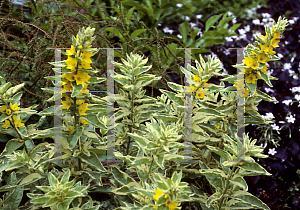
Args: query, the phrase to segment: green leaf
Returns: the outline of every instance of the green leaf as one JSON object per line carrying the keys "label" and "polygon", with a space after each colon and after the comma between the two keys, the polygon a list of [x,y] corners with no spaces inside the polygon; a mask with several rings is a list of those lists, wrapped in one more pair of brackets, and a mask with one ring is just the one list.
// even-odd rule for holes
{"label": "green leaf", "polygon": [[205,30],[206,31],[208,31],[214,24],[223,14],[218,14],[220,15],[215,15],[211,17],[206,21]]}
{"label": "green leaf", "polygon": [[154,115],[153,113],[153,117],[155,117],[157,119],[161,119],[165,121],[177,122],[178,121],[178,117],[166,115],[167,114],[159,114],[155,113]]}
{"label": "green leaf", "polygon": [[19,140],[14,139],[10,139],[12,140],[9,140],[6,144],[5,148],[1,154],[0,156],[8,155],[12,153],[14,151],[19,148],[24,144],[17,141]]}
{"label": "green leaf", "polygon": [[131,34],[131,38],[133,39],[138,36],[142,33],[146,31],[146,29],[138,29],[132,32],[134,33]]}
{"label": "green leaf", "polygon": [[184,92],[184,87],[183,86],[172,82],[169,82],[167,83],[170,88],[174,91],[178,93],[179,92]]}
{"label": "green leaf", "polygon": [[150,162],[151,160],[151,158],[147,157],[139,157],[135,159],[131,164],[133,166],[144,164],[146,164]]}
{"label": "green leaf", "polygon": [[240,171],[239,175],[244,176],[249,176],[251,174],[252,174],[251,176],[266,175],[270,176],[273,174],[268,173],[264,168],[257,163],[255,162],[244,162],[244,164],[242,165],[237,166],[241,168],[241,169],[245,169]]}
{"label": "green leaf", "polygon": [[90,156],[84,155],[86,154],[81,154],[79,157],[81,160],[93,167],[99,171],[104,172],[106,172],[106,170],[103,166],[101,162],[99,160],[96,154],[92,152],[90,152]]}
{"label": "green leaf", "polygon": [[48,179],[50,186],[54,186],[58,184],[59,182],[57,178],[50,172],[49,171],[48,178]]}
{"label": "green leaf", "polygon": [[68,136],[68,140],[70,148],[72,149],[76,146],[79,139],[82,134],[83,127],[82,129],[82,127],[78,127],[75,129],[75,133],[74,131]]}
{"label": "green leaf", "polygon": [[6,92],[6,96],[9,97],[16,93],[16,92],[22,88],[25,84],[26,83],[22,83],[22,84],[17,85],[8,89]]}
{"label": "green leaf", "polygon": [[186,43],[187,38],[187,34],[188,35],[190,31],[189,27],[189,23],[186,21],[182,23],[181,23],[179,27],[180,35],[181,33],[183,43]]}
{"label": "green leaf", "polygon": [[89,78],[88,82],[89,80],[89,84],[98,84],[104,82],[102,81],[107,81],[107,79],[106,78],[92,77],[90,78]]}
{"label": "green leaf", "polygon": [[42,176],[38,173],[33,173],[29,175],[24,178],[19,184],[19,186],[26,185],[30,184],[37,181],[38,180],[42,178]]}
{"label": "green leaf", "polygon": [[109,166],[111,167],[111,171],[113,176],[117,182],[121,185],[127,185],[133,182],[137,183],[136,182],[134,179],[124,172],[121,171],[117,166],[113,165]]}
{"label": "green leaf", "polygon": [[174,96],[177,94],[166,90],[160,89],[159,89],[161,92],[167,96],[168,96],[169,99],[175,103],[179,105],[184,106],[184,102],[180,97]]}
{"label": "green leaf", "polygon": [[232,197],[236,200],[240,201],[240,202],[248,204],[248,205],[254,207],[252,208],[259,209],[270,210],[270,208],[264,203],[259,199],[251,194],[247,192],[243,191],[239,190],[241,191],[237,191],[233,194],[230,196]]}
{"label": "green leaf", "polygon": [[273,87],[269,79],[269,77],[267,73],[265,72],[261,72],[261,78],[271,87]]}
{"label": "green leaf", "polygon": [[255,84],[251,83],[247,83],[247,85],[249,88],[251,92],[251,96],[255,94],[256,88],[256,83],[257,85],[256,81]]}
{"label": "green leaf", "polygon": [[80,117],[93,125],[98,128],[104,129],[104,130],[108,129],[105,127],[107,126],[103,124],[102,121],[100,121],[98,117],[100,114],[99,112],[98,115],[90,115],[82,116]]}
{"label": "green leaf", "polygon": [[17,186],[12,193],[9,194],[9,195],[4,201],[2,205],[3,205],[0,209],[0,210],[17,209],[18,209],[19,205],[21,202],[23,195],[23,188],[19,186]]}
{"label": "green leaf", "polygon": [[209,207],[210,207],[211,204],[215,201],[219,200],[221,197],[221,196],[220,192],[217,192],[215,193],[208,198],[206,202],[206,206]]}
{"label": "green leaf", "polygon": [[227,160],[230,160],[231,159],[231,155],[227,152],[219,148],[215,147],[214,147],[207,145],[207,148],[211,151],[221,156]]}
{"label": "green leaf", "polygon": [[238,24],[234,24],[230,29],[232,31],[236,30],[239,26],[240,28],[241,23],[236,23]]}
{"label": "green leaf", "polygon": [[11,85],[11,83],[9,82],[5,84],[0,87],[0,93],[3,94]]}
{"label": "green leaf", "polygon": [[52,116],[56,113],[54,113],[55,109],[55,106],[50,106],[52,107],[49,107],[38,113],[38,115],[43,116]]}

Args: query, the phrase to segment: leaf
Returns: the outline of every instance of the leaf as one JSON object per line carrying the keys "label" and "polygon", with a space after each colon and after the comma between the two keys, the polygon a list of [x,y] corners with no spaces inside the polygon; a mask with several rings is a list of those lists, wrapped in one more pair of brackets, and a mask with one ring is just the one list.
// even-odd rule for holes
{"label": "leaf", "polygon": [[179,27],[180,35],[181,33],[183,43],[186,43],[187,38],[187,34],[188,35],[190,31],[189,27],[189,23],[186,21],[182,23],[181,23]]}
{"label": "leaf", "polygon": [[26,83],[22,83],[22,84],[17,85],[8,89],[6,92],[6,96],[9,97],[16,93],[16,92],[22,88],[25,84]]}
{"label": "leaf", "polygon": [[4,201],[2,205],[3,205],[0,209],[0,210],[17,209],[18,209],[19,205],[21,202],[23,195],[23,188],[19,186],[17,186],[14,191],[10,194],[9,195]]}
{"label": "leaf", "polygon": [[93,125],[98,128],[104,129],[105,130],[107,129],[105,125],[100,121],[98,117],[100,113],[99,112],[97,117],[97,115],[90,115],[82,116],[80,117]]}
{"label": "leaf", "polygon": [[33,173],[27,176],[18,184],[19,186],[26,185],[30,184],[37,181],[38,180],[42,178],[42,176],[38,173]]}
{"label": "leaf", "polygon": [[247,83],[247,85],[249,88],[251,92],[251,95],[254,95],[256,90],[256,84],[251,83]]}
{"label": "leaf", "polygon": [[0,93],[3,94],[11,85],[11,83],[9,82],[5,84],[0,87]]}
{"label": "leaf", "polygon": [[146,29],[138,29],[132,32],[134,33],[131,34],[131,38],[133,39],[138,36],[142,33],[146,31]]}
{"label": "leaf", "polygon": [[111,167],[111,171],[113,176],[117,182],[121,185],[127,185],[133,182],[137,183],[136,182],[134,179],[124,172],[121,171],[117,166],[113,165],[109,166]]}
{"label": "leaf", "polygon": [[238,24],[234,24],[230,29],[232,31],[236,30],[239,26],[240,28],[241,23],[236,23]]}
{"label": "leaf", "polygon": [[273,86],[270,81],[269,78],[268,74],[264,72],[261,72],[261,77],[270,87],[274,87]]}
{"label": "leaf", "polygon": [[67,139],[68,139],[69,145],[72,150],[75,146],[76,146],[79,139],[82,134],[83,127],[82,129],[82,127],[78,127],[75,129],[75,133],[74,131],[69,135]]}
{"label": "leaf", "polygon": [[55,106],[50,106],[52,107],[49,107],[38,113],[37,114],[41,116],[53,116],[55,113],[54,114]]}
{"label": "leaf", "polygon": [[176,96],[175,95],[177,94],[166,90],[160,89],[159,89],[161,92],[167,96],[168,96],[169,99],[175,103],[179,105],[184,106],[184,101],[180,98]]}
{"label": "leaf", "polygon": [[133,166],[144,164],[146,164],[150,162],[151,160],[151,158],[147,157],[139,157],[135,159],[131,164]]}
{"label": "leaf", "polygon": [[177,122],[178,121],[178,117],[166,115],[167,114],[158,114],[156,113],[152,116],[155,117],[157,119],[161,119],[165,121]]}
{"label": "leaf", "polygon": [[24,144],[22,142],[21,144],[18,140],[14,139],[9,140],[6,144],[6,145],[4,149],[0,156],[8,155],[10,154],[14,151],[19,148]]}
{"label": "leaf", "polygon": [[230,196],[234,198],[234,199],[247,204],[251,206],[256,209],[260,209],[269,210],[271,209],[264,203],[259,199],[251,194],[247,192],[243,191],[239,190],[241,191],[236,191],[235,193]]}
{"label": "leaf", "polygon": [[268,173],[264,168],[257,163],[255,162],[246,162],[242,165],[237,166],[245,170],[241,170],[239,174],[239,175],[243,176],[247,175],[248,177],[250,174],[254,174],[250,176],[265,175],[271,176],[273,174]]}
{"label": "leaf", "polygon": [[216,21],[223,15],[221,14],[217,15],[215,15],[211,17],[206,21],[205,30],[206,31],[208,31],[209,30],[211,26],[213,26]]}
{"label": "leaf", "polygon": [[227,160],[230,160],[231,159],[231,155],[227,152],[219,148],[215,147],[214,147],[207,145],[207,148],[211,151],[223,157]]}
{"label": "leaf", "polygon": [[89,156],[82,154],[78,157],[81,159],[81,160],[93,167],[97,169],[98,171],[103,172],[107,172],[105,168],[104,168],[102,164],[99,160],[96,154],[92,152],[90,152],[90,156]]}
{"label": "leaf", "polygon": [[208,198],[206,202],[206,206],[209,207],[210,207],[211,203],[220,199],[221,195],[220,192],[217,192],[215,193]]}

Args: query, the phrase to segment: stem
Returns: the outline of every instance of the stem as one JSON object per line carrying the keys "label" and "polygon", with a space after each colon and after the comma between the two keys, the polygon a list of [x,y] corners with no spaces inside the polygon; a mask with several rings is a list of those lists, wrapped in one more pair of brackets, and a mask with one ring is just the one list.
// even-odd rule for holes
{"label": "stem", "polygon": [[152,154],[152,161],[150,165],[149,172],[148,170],[146,182],[148,183],[149,178],[149,174],[150,174],[153,163],[154,159]]}
{"label": "stem", "polygon": [[224,200],[224,195],[225,195],[227,191],[229,186],[229,182],[233,174],[234,170],[236,167],[236,166],[235,164],[230,172],[230,174],[226,181],[225,188],[222,194],[219,206],[219,210],[221,210],[222,204]]}

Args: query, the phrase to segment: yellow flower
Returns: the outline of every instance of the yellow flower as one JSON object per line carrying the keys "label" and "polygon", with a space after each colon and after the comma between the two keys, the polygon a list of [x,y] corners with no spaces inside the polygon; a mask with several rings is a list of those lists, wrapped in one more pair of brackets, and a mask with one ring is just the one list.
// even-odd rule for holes
{"label": "yellow flower", "polygon": [[269,61],[269,58],[264,54],[266,53],[260,53],[262,54],[258,54],[258,61],[261,63],[265,63]]}
{"label": "yellow flower", "polygon": [[90,123],[80,117],[81,122],[84,124],[88,124]]}
{"label": "yellow flower", "polygon": [[166,206],[169,207],[170,210],[175,210],[177,207],[178,209],[177,204],[176,202],[177,200],[176,198],[176,201],[172,201],[171,203],[170,200],[167,202],[166,201]]}
{"label": "yellow flower", "polygon": [[83,103],[85,104],[80,105],[78,110],[80,115],[86,115],[85,111],[86,112],[87,110],[91,110],[88,108],[87,109],[88,103]]}
{"label": "yellow flower", "polygon": [[271,43],[272,47],[276,48],[280,46],[277,44],[281,41],[274,38],[272,40],[271,38]]}
{"label": "yellow flower", "polygon": [[245,79],[247,83],[251,83],[255,84],[255,81],[256,77],[252,74],[251,74],[246,77],[245,78]]}
{"label": "yellow flower", "polygon": [[81,50],[83,48],[80,44],[79,49]]}
{"label": "yellow flower", "polygon": [[81,54],[83,55],[81,56],[84,62],[87,63],[92,63],[92,60],[89,58],[94,55],[92,54],[94,53],[85,51]]}
{"label": "yellow flower", "polygon": [[74,70],[77,65],[77,60],[75,58],[69,57],[68,58],[65,62],[66,62],[68,70],[69,69]]}
{"label": "yellow flower", "polygon": [[267,68],[268,70],[268,65],[266,65],[262,68],[264,69],[261,69],[261,72],[266,72]]}
{"label": "yellow flower", "polygon": [[265,36],[261,35],[261,38],[265,40],[267,39],[268,35],[267,33]]}
{"label": "yellow flower", "polygon": [[159,152],[157,152],[157,155],[159,155]]}
{"label": "yellow flower", "polygon": [[24,123],[21,123],[21,121],[20,116],[16,116],[14,115],[13,117],[15,126],[17,127],[21,127],[24,126]]}
{"label": "yellow flower", "polygon": [[70,97],[66,97],[66,101],[61,101],[63,105],[62,109],[67,109],[68,111],[71,105],[71,102],[69,98]]}
{"label": "yellow flower", "polygon": [[280,32],[275,32],[277,33],[274,33],[273,37],[276,39],[280,39],[281,37]]}
{"label": "yellow flower", "polygon": [[86,101],[84,100],[76,100],[76,104],[79,105],[80,105]]}
{"label": "yellow flower", "polygon": [[91,68],[90,63],[86,62],[83,60],[81,63],[82,67],[85,69],[90,69]]}
{"label": "yellow flower", "polygon": [[0,110],[0,111],[4,112],[6,110],[7,106],[6,105],[2,105],[1,109]]}
{"label": "yellow flower", "polygon": [[220,129],[220,126],[216,125],[214,126],[218,129]]}
{"label": "yellow flower", "polygon": [[16,102],[13,106],[12,103],[10,103],[11,110],[16,111],[17,111],[21,108],[19,107],[18,106]]}
{"label": "yellow flower", "polygon": [[9,120],[5,120],[5,124],[1,126],[6,129],[11,126],[10,125],[10,124]]}
{"label": "yellow flower", "polygon": [[87,48],[90,48],[92,45],[91,46],[90,42],[88,42],[89,44]]}
{"label": "yellow flower", "polygon": [[161,146],[161,144],[158,145]]}
{"label": "yellow flower", "polygon": [[163,194],[165,193],[158,188],[159,189],[155,190],[155,196],[152,197],[157,201],[158,201],[159,197]]}
{"label": "yellow flower", "polygon": [[195,81],[201,84],[202,83],[200,77],[199,77],[196,75],[193,76],[193,77]]}
{"label": "yellow flower", "polygon": [[26,142],[24,140],[20,139],[19,138],[18,142],[22,143]]}
{"label": "yellow flower", "polygon": [[66,74],[62,74],[62,77],[66,78],[67,80],[71,82],[74,81],[75,81],[74,75],[75,75],[74,71],[73,73]]}
{"label": "yellow flower", "polygon": [[152,208],[157,209],[157,205],[156,205]]}
{"label": "yellow flower", "polygon": [[73,91],[73,88],[70,82],[68,81],[66,82],[65,83],[65,84],[62,90],[68,92]]}
{"label": "yellow flower", "polygon": [[3,93],[2,99],[5,99],[5,94],[7,93]]}
{"label": "yellow flower", "polygon": [[248,66],[254,69],[257,69],[258,67],[258,62],[254,59],[250,57],[248,57],[244,59],[244,63]]}
{"label": "yellow flower", "polygon": [[168,198],[168,194],[166,194],[165,196],[166,200]]}
{"label": "yellow flower", "polygon": [[7,109],[6,112],[7,115],[10,115],[11,114],[11,110],[9,109]]}
{"label": "yellow flower", "polygon": [[72,133],[73,129],[74,131],[74,126],[70,126],[69,129],[69,133]]}
{"label": "yellow flower", "polygon": [[84,85],[85,83],[89,83],[88,81],[91,76],[87,75],[89,74],[84,72],[79,71],[78,70],[77,75],[74,76],[76,81],[77,86],[78,85],[80,84]]}
{"label": "yellow flower", "polygon": [[245,71],[246,74],[251,74],[252,73],[254,69],[250,68],[246,68]]}
{"label": "yellow flower", "polygon": [[75,53],[75,48],[72,44],[71,46],[71,49],[70,50],[66,50],[68,56],[69,55],[74,55]]}
{"label": "yellow flower", "polygon": [[79,41],[78,35],[76,35],[76,40]]}
{"label": "yellow flower", "polygon": [[206,92],[204,91],[197,91],[196,96],[201,99],[203,99],[204,95],[205,97]]}

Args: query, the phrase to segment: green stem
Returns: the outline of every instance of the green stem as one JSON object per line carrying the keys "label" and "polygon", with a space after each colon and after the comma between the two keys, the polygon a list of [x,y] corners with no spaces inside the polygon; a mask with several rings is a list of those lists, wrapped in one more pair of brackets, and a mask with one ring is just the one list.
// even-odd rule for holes
{"label": "green stem", "polygon": [[146,181],[148,184],[149,177],[149,173],[150,175],[151,170],[154,160],[154,159],[152,154],[152,159],[149,170],[147,174],[147,178]]}
{"label": "green stem", "polygon": [[221,210],[222,205],[224,200],[224,197],[228,189],[230,180],[232,177],[234,171],[236,167],[236,166],[235,164],[230,172],[230,174],[226,181],[225,188],[222,194],[219,206],[219,210]]}

